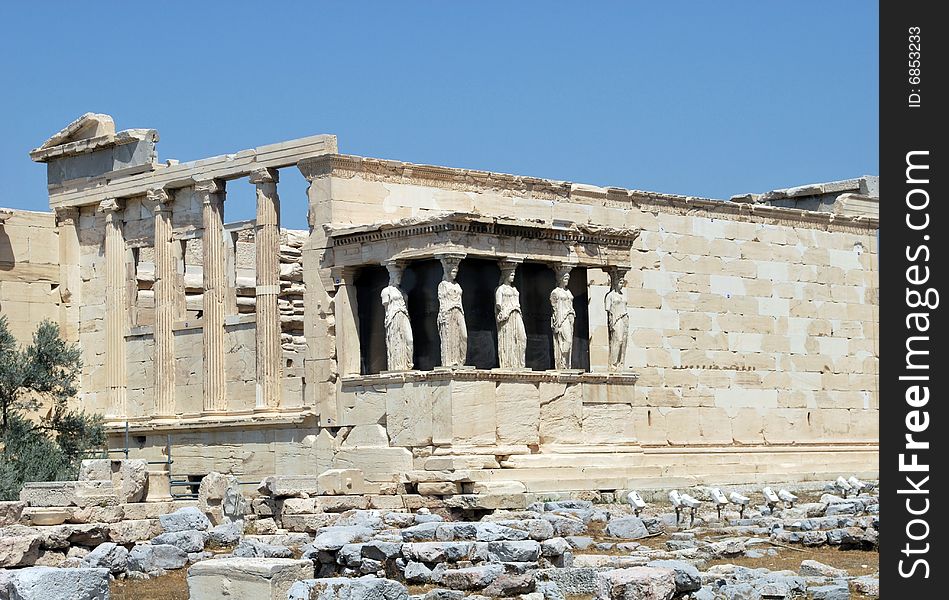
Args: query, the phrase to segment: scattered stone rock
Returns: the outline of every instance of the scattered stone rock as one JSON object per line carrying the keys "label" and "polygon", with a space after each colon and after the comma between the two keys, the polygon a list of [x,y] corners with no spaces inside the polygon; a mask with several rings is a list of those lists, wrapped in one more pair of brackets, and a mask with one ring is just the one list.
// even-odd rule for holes
{"label": "scattered stone rock", "polygon": [[847,577],[848,573],[844,570],[835,568],[814,560],[804,560],[801,564],[799,570],[800,575],[805,576],[813,576],[833,578],[842,577]]}
{"label": "scattered stone rock", "polygon": [[880,594],[880,583],[878,577],[866,576],[858,577],[851,581],[854,591],[872,598],[879,598]]}
{"label": "scattered stone rock", "polygon": [[676,591],[674,572],[668,569],[645,567],[634,567],[604,571],[597,574],[597,600],[668,600],[672,598]]}
{"label": "scattered stone rock", "polygon": [[289,548],[285,546],[268,544],[251,539],[243,539],[234,551],[233,556],[238,557],[249,558],[253,557],[260,558],[293,558],[293,551]]}
{"label": "scattered stone rock", "polygon": [[375,540],[362,544],[361,548],[362,556],[367,558],[381,561],[391,559],[401,554],[402,542],[390,542]]}
{"label": "scattered stone rock", "polygon": [[406,565],[404,571],[404,577],[407,582],[414,583],[429,583],[432,578],[432,570],[430,569],[423,563],[414,561],[409,561]]}
{"label": "scattered stone rock", "polygon": [[700,589],[702,584],[699,570],[693,565],[687,562],[679,560],[655,560],[647,563],[646,566],[659,568],[670,569],[674,572],[674,578],[677,593],[682,593],[696,591]]}
{"label": "scattered stone rock", "polygon": [[238,543],[243,532],[244,528],[244,523],[241,519],[236,521],[226,522],[212,528],[208,533],[208,542],[212,545],[218,547],[230,546]]}
{"label": "scattered stone rock", "polygon": [[206,533],[201,531],[193,530],[185,530],[165,533],[155,537],[150,543],[160,545],[166,544],[176,546],[186,553],[194,553],[203,551],[206,539]]}
{"label": "scattered stone rock", "polygon": [[570,596],[587,596],[595,594],[598,588],[596,576],[598,571],[593,568],[581,568],[569,567],[567,568],[559,568],[541,569],[534,571],[535,581],[540,582],[550,581],[557,584],[563,595]]}
{"label": "scattered stone rock", "polygon": [[539,558],[541,550],[540,543],[533,540],[527,540],[523,541],[500,541],[488,543],[488,557],[490,561],[507,563],[510,562],[534,562]]}
{"label": "scattered stone rock", "polygon": [[447,569],[437,574],[435,581],[452,589],[463,590],[469,590],[482,589],[488,586],[504,572],[503,566],[498,564],[488,564],[456,569]]}
{"label": "scattered stone rock", "polygon": [[649,533],[642,520],[639,517],[631,516],[611,520],[607,523],[606,530],[607,535],[612,537],[633,540],[640,539],[648,536]]}
{"label": "scattered stone rock", "polygon": [[111,542],[106,542],[101,544],[84,556],[81,560],[82,567],[91,568],[104,568],[114,575],[124,572],[128,569],[129,559],[129,551],[124,547]]}
{"label": "scattered stone rock", "polygon": [[109,529],[109,540],[120,545],[127,545],[151,539],[163,532],[162,528],[158,519],[136,519],[134,520],[125,520],[110,524]]}
{"label": "scattered stone rock", "polygon": [[159,520],[164,531],[170,533],[191,530],[205,531],[211,528],[211,522],[203,512],[195,507],[187,507],[176,510],[174,513],[160,515]]}
{"label": "scattered stone rock", "polygon": [[179,569],[185,566],[188,560],[187,553],[176,546],[170,545],[156,545],[144,544],[133,547],[128,556],[129,570],[147,574],[159,573],[169,570]]}
{"label": "scattered stone rock", "polygon": [[534,589],[534,581],[532,575],[526,574],[501,574],[483,590],[483,594],[491,598],[512,596],[531,593]]}
{"label": "scattered stone rock", "polygon": [[392,580],[368,576],[357,578],[348,578],[340,577],[302,580],[295,583],[289,588],[288,600],[409,600],[408,591],[401,583]]}
{"label": "scattered stone rock", "polygon": [[11,575],[7,585],[10,600],[101,600],[109,597],[109,570],[102,568],[71,568],[33,567],[20,570]]}
{"label": "scattered stone rock", "polygon": [[813,600],[850,600],[850,594],[848,586],[846,582],[840,582],[827,585],[817,586],[813,586],[807,589]]}
{"label": "scattered stone rock", "polygon": [[0,501],[0,527],[5,527],[19,522],[27,503],[20,501]]}
{"label": "scattered stone rock", "polygon": [[43,541],[43,536],[35,533],[30,529],[20,526],[11,526],[4,531],[4,535],[0,535],[0,568],[20,567],[33,565],[39,557],[40,548]]}

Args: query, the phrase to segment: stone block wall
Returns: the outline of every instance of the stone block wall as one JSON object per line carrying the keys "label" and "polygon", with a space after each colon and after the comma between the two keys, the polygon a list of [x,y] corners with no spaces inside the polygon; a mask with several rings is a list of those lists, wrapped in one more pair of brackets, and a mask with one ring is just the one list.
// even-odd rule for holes
{"label": "stone block wall", "polygon": [[[319,314],[307,319],[307,335],[312,341],[307,374],[318,383],[310,389],[320,407],[320,423],[349,426],[354,414],[369,415],[370,423],[351,423],[355,429],[373,426],[373,410],[384,416],[390,446],[413,447],[416,458],[425,452],[452,453],[452,447],[500,444],[502,439],[537,447],[534,453],[562,452],[561,444],[574,444],[577,451],[627,438],[641,445],[645,462],[664,475],[698,473],[693,467],[665,463],[660,457],[676,449],[726,449],[738,457],[746,447],[796,447],[816,460],[801,459],[797,472],[826,468],[826,457],[838,451],[863,472],[874,472],[878,439],[878,274],[876,225],[840,216],[630,191],[344,156],[317,158],[301,168],[310,180],[310,213],[313,223],[372,224],[451,211],[525,220],[568,221],[641,230],[629,257],[631,270],[625,282],[630,314],[630,345],[625,366],[640,375],[627,400],[606,403],[587,397],[575,408],[565,399],[546,403],[502,384],[476,382],[478,405],[453,414],[450,431],[436,434],[439,411],[434,402],[441,392],[405,385],[401,390],[370,388],[355,393],[335,385],[335,327],[330,309],[338,285],[328,267],[333,258],[324,234],[316,227],[304,254],[305,277]],[[604,300],[609,285],[605,272],[588,268],[590,307],[590,358],[592,370],[606,371],[608,349]],[[735,473],[736,463],[706,454],[692,462]],[[461,389],[445,406],[465,403]],[[757,467],[751,466],[740,476],[753,481]],[[428,432],[428,401],[432,403],[433,426]],[[327,395],[337,389],[335,404]]]}
{"label": "stone block wall", "polygon": [[29,344],[37,325],[45,319],[61,324],[63,317],[60,285],[61,281],[58,232],[53,214],[16,210],[0,215],[3,220],[0,224],[0,314],[7,316],[10,330],[20,344]]}

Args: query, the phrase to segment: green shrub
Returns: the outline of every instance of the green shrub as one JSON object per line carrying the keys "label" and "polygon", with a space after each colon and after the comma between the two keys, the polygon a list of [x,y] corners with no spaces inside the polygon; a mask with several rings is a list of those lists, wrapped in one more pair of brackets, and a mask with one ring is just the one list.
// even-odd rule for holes
{"label": "green shrub", "polygon": [[[58,326],[50,321],[43,321],[34,333],[32,344],[24,349],[19,348],[9,329],[6,317],[0,315],[0,447],[0,500],[16,499],[24,482],[75,479],[82,459],[91,451],[102,448],[105,438],[101,416],[68,409],[67,402],[77,394],[76,382],[81,368],[80,350],[75,346],[68,344],[61,338]],[[46,412],[32,416],[28,415],[42,409]]]}

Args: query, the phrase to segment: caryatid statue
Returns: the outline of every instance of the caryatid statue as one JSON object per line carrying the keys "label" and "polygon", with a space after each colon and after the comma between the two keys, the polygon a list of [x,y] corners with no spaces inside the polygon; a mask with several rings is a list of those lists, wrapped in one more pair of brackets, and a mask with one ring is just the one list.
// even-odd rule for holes
{"label": "caryatid statue", "polygon": [[406,371],[413,369],[413,357],[414,349],[413,336],[407,306],[407,297],[400,287],[403,267],[396,263],[387,263],[386,267],[389,273],[389,285],[382,290],[381,297],[385,312],[384,322],[387,357],[387,371]]}
{"label": "caryatid statue", "polygon": [[441,365],[447,367],[459,367],[465,364],[467,352],[467,341],[468,337],[462,300],[462,288],[456,281],[461,255],[452,255],[440,257],[443,268],[443,279],[439,284],[437,290],[439,305],[437,320],[438,330],[440,339]]}
{"label": "caryatid statue", "polygon": [[551,323],[553,340],[554,368],[559,370],[570,369],[575,320],[576,316],[573,303],[574,297],[568,287],[571,269],[571,265],[560,265],[555,268],[557,276],[557,285],[551,293],[550,298],[552,309]]}
{"label": "caryatid statue", "polygon": [[609,350],[609,364],[611,369],[622,369],[625,364],[625,357],[628,339],[629,323],[628,307],[625,292],[625,269],[613,269],[609,272],[611,283],[611,289],[605,297],[605,304],[608,320]]}
{"label": "caryatid statue", "polygon": [[500,284],[495,293],[495,309],[497,328],[499,366],[503,369],[524,369],[526,360],[526,348],[527,338],[522,315],[519,297],[519,292],[513,285],[516,268],[516,264],[511,262],[502,262],[501,267],[501,277]]}

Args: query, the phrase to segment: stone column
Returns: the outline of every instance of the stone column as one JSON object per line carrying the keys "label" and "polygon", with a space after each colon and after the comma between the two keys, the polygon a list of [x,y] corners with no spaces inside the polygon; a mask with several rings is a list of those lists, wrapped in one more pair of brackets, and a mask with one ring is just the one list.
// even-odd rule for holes
{"label": "stone column", "polygon": [[80,261],[80,247],[78,237],[78,227],[79,209],[75,207],[64,207],[55,209],[59,248],[60,282],[59,291],[61,304],[60,329],[65,340],[69,342],[78,342],[79,308],[81,304],[80,289],[81,284]]}
{"label": "stone column", "polygon": [[203,278],[202,330],[203,348],[203,413],[226,412],[225,353],[224,349],[226,297],[227,293],[226,258],[224,239],[223,207],[225,196],[225,184],[223,180],[211,179],[197,182],[194,189],[203,206],[202,266]]}
{"label": "stone column", "polygon": [[161,188],[149,190],[146,195],[148,201],[153,204],[154,222],[155,301],[154,337],[154,394],[155,400],[154,417],[172,417],[175,413],[175,359],[173,326],[178,317],[178,291],[175,281],[177,273],[176,263],[173,250],[171,197],[167,191]]}
{"label": "stone column", "polygon": [[333,267],[332,275],[336,290],[333,302],[335,322],[336,353],[338,372],[342,376],[361,374],[360,358],[361,350],[359,333],[357,295],[353,280],[357,270],[350,267]]}
{"label": "stone column", "polygon": [[279,282],[279,247],[280,241],[279,218],[279,199],[277,192],[278,172],[273,169],[259,169],[250,174],[249,181],[256,185],[257,204],[255,237],[256,249],[256,316],[257,338],[257,387],[256,410],[275,410],[281,402],[281,326],[278,308]]}
{"label": "stone column", "polygon": [[126,245],[123,234],[123,222],[121,213],[123,209],[116,199],[106,199],[99,204],[98,211],[105,214],[105,266],[106,320],[105,324],[106,346],[106,384],[109,398],[107,416],[111,418],[124,418],[127,413],[127,371],[125,337],[128,326],[127,277],[126,260]]}

